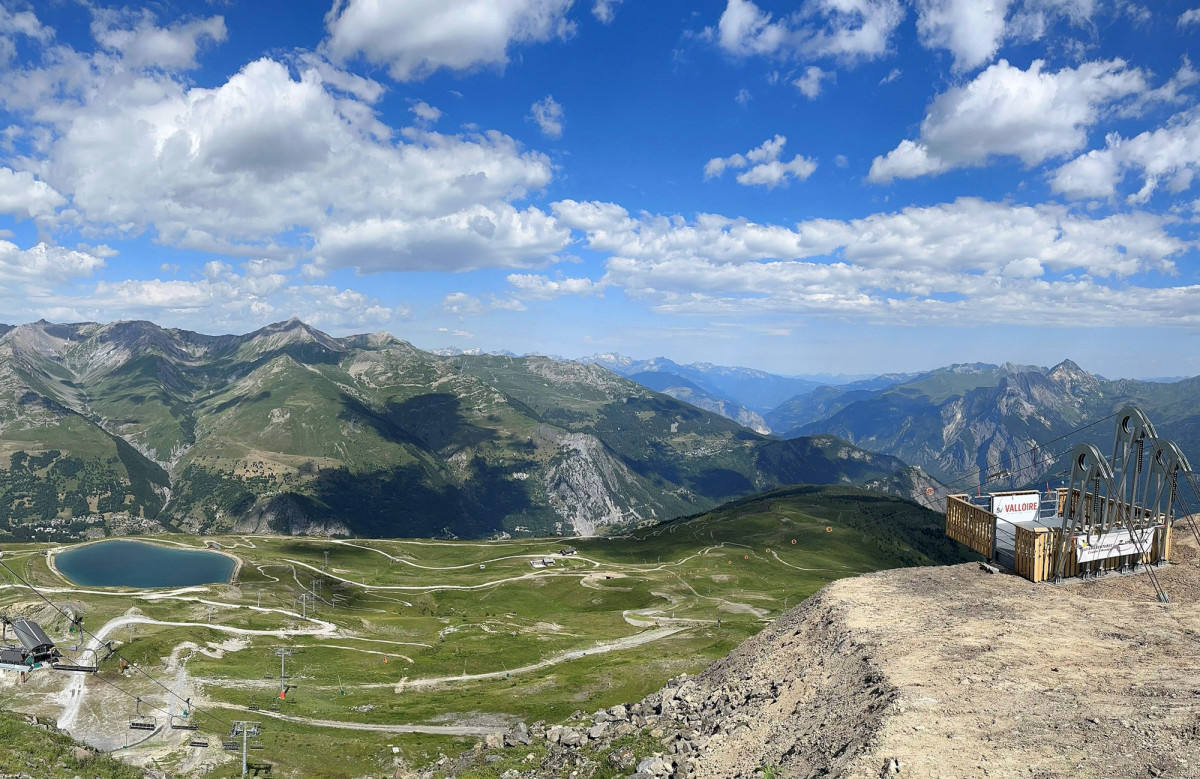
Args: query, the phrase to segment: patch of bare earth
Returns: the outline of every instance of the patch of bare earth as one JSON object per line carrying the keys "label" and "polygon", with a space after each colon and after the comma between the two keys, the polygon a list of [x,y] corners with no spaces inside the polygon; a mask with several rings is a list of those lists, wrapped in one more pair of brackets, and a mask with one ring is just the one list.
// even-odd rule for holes
{"label": "patch of bare earth", "polygon": [[1159,604],[1146,573],[1038,586],[1013,575],[990,575],[974,564],[882,572],[835,582],[677,690],[675,721],[683,721],[696,733],[682,773],[697,777],[750,777],[769,767],[780,777],[982,777],[1200,777],[1200,571],[1195,541],[1176,533],[1176,563],[1156,572],[1172,602]]}

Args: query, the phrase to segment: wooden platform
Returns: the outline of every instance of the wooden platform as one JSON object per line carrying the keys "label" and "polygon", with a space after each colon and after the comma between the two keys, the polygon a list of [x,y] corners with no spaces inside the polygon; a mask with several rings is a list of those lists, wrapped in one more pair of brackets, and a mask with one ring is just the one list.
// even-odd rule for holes
{"label": "wooden platform", "polygon": [[[1037,520],[1010,523],[1015,532],[1012,568],[1015,573],[1032,582],[1053,580],[1055,572],[1055,556],[1061,532],[1056,518],[1052,520]],[[946,505],[946,535],[993,561],[997,561],[997,517],[985,509],[970,503],[968,494],[948,495]],[[1170,559],[1171,547],[1171,527],[1164,524],[1155,530],[1153,541],[1143,555],[1116,556],[1083,565],[1097,571],[1115,571],[1135,565],[1157,564]],[[1078,576],[1082,570],[1074,543],[1068,543],[1063,578]],[[1059,516],[1068,503],[1066,490],[1059,490]],[[1076,493],[1070,500],[1079,500]],[[1010,561],[1004,558],[1003,563],[1007,566]]]}

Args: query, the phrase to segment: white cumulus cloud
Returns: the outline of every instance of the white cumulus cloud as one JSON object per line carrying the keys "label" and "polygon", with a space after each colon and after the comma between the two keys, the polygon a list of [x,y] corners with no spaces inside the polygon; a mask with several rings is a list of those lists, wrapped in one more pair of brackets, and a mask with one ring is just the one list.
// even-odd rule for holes
{"label": "white cumulus cloud", "polygon": [[573,0],[398,0],[384,4],[373,0],[338,0],[325,18],[329,35],[326,45],[332,56],[345,60],[361,55],[373,63],[387,66],[392,77],[403,82],[421,79],[441,68],[460,71],[482,66],[503,67],[508,61],[508,49],[515,44],[539,43],[571,36],[575,26],[565,16]]}
{"label": "white cumulus cloud", "polygon": [[515,289],[515,294],[525,299],[548,300],[568,295],[590,296],[600,294],[604,285],[587,278],[551,278],[542,274],[511,274],[506,277],[507,282]]}
{"label": "white cumulus cloud", "polygon": [[917,27],[920,40],[925,47],[947,49],[953,54],[955,70],[969,70],[990,61],[995,54],[1003,37],[1009,0],[917,0]]}
{"label": "white cumulus cloud", "polygon": [[[125,237],[148,233],[164,244],[211,252],[256,256],[293,256],[310,253],[322,267],[356,267],[371,271],[434,267],[440,260],[449,271],[491,265],[510,268],[544,264],[547,255],[565,246],[566,238],[540,210],[514,204],[551,182],[553,168],[547,156],[525,150],[512,138],[494,130],[450,135],[425,129],[439,114],[431,105],[416,104],[417,125],[397,128],[382,123],[370,103],[379,96],[378,86],[303,56],[288,64],[265,57],[249,63],[223,83],[199,88],[165,65],[131,65],[120,52],[90,55],[59,45],[47,50],[42,66],[0,72],[0,105],[19,120],[17,140],[33,150],[0,184],[6,196],[18,185],[35,194],[26,205],[43,219],[65,199],[71,203],[58,217],[93,232]],[[189,65],[189,57],[174,58],[179,70]]]}
{"label": "white cumulus cloud", "polygon": [[836,80],[836,74],[831,71],[825,71],[815,66],[808,66],[799,77],[793,80],[792,84],[804,95],[810,99],[815,99],[820,95],[824,82]]}
{"label": "white cumulus cloud", "polygon": [[595,0],[593,5],[592,12],[596,19],[605,24],[610,24],[615,17],[617,7],[621,4],[622,0]]}
{"label": "white cumulus cloud", "polygon": [[530,118],[537,123],[543,135],[550,138],[561,138],[563,133],[565,118],[565,112],[562,106],[549,95],[541,100],[534,103],[531,107]]}
{"label": "white cumulus cloud", "polygon": [[126,64],[134,68],[155,67],[178,69],[188,69],[197,67],[196,56],[201,45],[219,43],[226,38],[227,32],[223,17],[219,16],[173,24],[166,27],[158,26],[152,13],[144,10],[140,12],[120,12],[109,9],[99,8],[93,11],[92,33],[97,42],[106,49],[119,53]]}
{"label": "white cumulus cloud", "polygon": [[12,214],[19,218],[33,218],[49,216],[68,202],[62,195],[43,181],[37,179],[27,171],[16,171],[6,167],[0,167],[0,213]]}
{"label": "white cumulus cloud", "polygon": [[874,158],[868,178],[876,182],[940,173],[953,168],[983,165],[993,156],[1015,156],[1028,166],[1081,149],[1087,142],[1087,131],[1103,116],[1116,110],[1118,102],[1149,92],[1146,73],[1119,60],[1092,62],[1054,72],[1043,71],[1044,63],[1036,59],[1026,71],[1000,60],[966,84],[951,88],[934,99],[921,125],[919,139],[902,141],[891,153]]}
{"label": "white cumulus cloud", "polygon": [[723,158],[711,158],[704,167],[704,179],[720,177],[726,169],[743,170],[736,177],[737,182],[746,186],[762,185],[770,189],[780,185],[787,185],[790,179],[805,180],[815,171],[817,164],[815,160],[796,155],[789,161],[779,159],[787,140],[785,136],[778,134],[745,154],[736,154]]}
{"label": "white cumulus cloud", "polygon": [[1175,269],[1173,258],[1188,250],[1189,244],[1168,232],[1169,218],[1137,212],[1095,219],[1056,205],[1022,206],[963,197],[951,203],[876,214],[853,220],[810,219],[788,228],[702,213],[690,221],[678,216],[632,215],[611,204],[562,201],[552,207],[562,223],[582,233],[589,248],[610,254],[602,284],[617,287],[664,313],[712,316],[765,314],[853,316],[891,324],[1008,323],[1017,315],[1054,325],[1111,324],[1111,312],[1128,294],[1149,302],[1149,314],[1139,324],[1200,323],[1200,287],[1130,287],[1126,279],[1143,272],[1170,279]]}
{"label": "white cumulus cloud", "polygon": [[1075,158],[1055,171],[1051,179],[1053,190],[1073,198],[1115,198],[1118,187],[1130,171],[1141,177],[1141,188],[1127,196],[1127,201],[1134,204],[1145,203],[1156,190],[1163,187],[1178,194],[1192,187],[1200,171],[1200,109],[1194,108],[1175,116],[1163,127],[1127,138],[1115,133],[1108,135],[1104,149],[1091,150]]}
{"label": "white cumulus cloud", "polygon": [[0,294],[13,293],[20,295],[40,294],[72,279],[88,277],[105,266],[105,260],[96,253],[69,249],[41,242],[28,249],[22,249],[16,244],[6,240],[0,240]]}
{"label": "white cumulus cloud", "polygon": [[806,57],[831,57],[850,62],[874,59],[889,51],[891,37],[905,15],[899,0],[813,0],[803,5],[801,9],[778,19],[749,0],[727,0],[727,4],[715,28],[708,28],[705,33],[728,53],[738,57],[757,56],[785,58]]}
{"label": "white cumulus cloud", "polygon": [[430,124],[435,123],[442,117],[443,112],[435,107],[423,101],[418,101],[408,109],[418,120]]}

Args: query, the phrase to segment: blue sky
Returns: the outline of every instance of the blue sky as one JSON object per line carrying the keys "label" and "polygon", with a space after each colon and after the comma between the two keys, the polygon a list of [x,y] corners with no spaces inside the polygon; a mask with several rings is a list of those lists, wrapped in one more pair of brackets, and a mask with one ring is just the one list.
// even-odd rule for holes
{"label": "blue sky", "polygon": [[745,365],[787,374],[907,371],[966,361],[1052,364],[1067,357],[1110,377],[1200,374],[1200,181],[1200,74],[1187,55],[1200,41],[1200,10],[1193,1],[1143,4],[1121,0],[712,0],[424,0],[309,2],[158,2],[141,6],[59,0],[0,2],[0,322],[143,319],[204,332],[245,332],[295,315],[333,334],[387,330],[420,346],[580,355],[599,352]]}

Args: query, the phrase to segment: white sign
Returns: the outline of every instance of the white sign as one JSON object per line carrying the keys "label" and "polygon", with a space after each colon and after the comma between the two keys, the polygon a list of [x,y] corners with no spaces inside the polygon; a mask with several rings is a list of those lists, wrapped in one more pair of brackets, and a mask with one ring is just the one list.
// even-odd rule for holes
{"label": "white sign", "polygon": [[1001,519],[1010,522],[1035,520],[1039,517],[1040,495],[1036,490],[1025,493],[1017,493],[992,496],[992,513]]}
{"label": "white sign", "polygon": [[1150,551],[1153,542],[1155,527],[1132,532],[1125,530],[1114,530],[1100,536],[1093,536],[1089,542],[1089,536],[1083,535],[1075,537],[1078,562],[1082,563],[1119,556],[1139,554]]}

